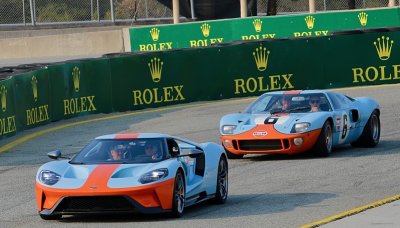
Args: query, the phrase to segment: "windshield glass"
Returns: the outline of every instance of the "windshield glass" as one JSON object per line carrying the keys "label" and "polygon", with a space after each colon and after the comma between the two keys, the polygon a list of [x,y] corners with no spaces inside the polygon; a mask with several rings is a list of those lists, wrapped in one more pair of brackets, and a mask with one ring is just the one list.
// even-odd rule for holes
{"label": "windshield glass", "polygon": [[272,113],[270,114],[279,113],[308,112],[331,111],[331,107],[324,93],[308,93],[306,94],[265,94],[261,96],[255,101],[246,108],[244,112],[246,113],[255,114]]}
{"label": "windshield glass", "polygon": [[158,139],[106,139],[94,140],[81,150],[70,162],[74,164],[92,164],[115,163],[149,163],[158,162],[164,160],[168,157],[164,145],[164,139],[156,138]]}

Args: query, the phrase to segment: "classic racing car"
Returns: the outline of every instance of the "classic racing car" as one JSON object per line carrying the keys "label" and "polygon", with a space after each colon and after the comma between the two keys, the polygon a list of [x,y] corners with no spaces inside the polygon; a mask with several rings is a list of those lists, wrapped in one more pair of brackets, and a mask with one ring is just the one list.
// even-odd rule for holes
{"label": "classic racing car", "polygon": [[241,158],[246,154],[292,154],[310,151],[316,156],[326,157],[331,153],[332,147],[342,144],[350,144],[356,147],[374,147],[379,143],[380,135],[380,106],[375,100],[365,97],[352,98],[340,93],[322,90],[304,90],[302,91],[283,91],[269,92],[262,95],[249,105],[242,113],[230,114],[223,116],[220,121],[220,132],[222,144],[226,151],[229,158]]}
{"label": "classic racing car", "polygon": [[228,193],[228,165],[225,151],[222,146],[215,143],[196,143],[169,135],[145,133],[143,134],[119,134],[100,136],[93,140],[71,159],[63,156],[59,150],[48,152],[48,157],[58,160],[49,162],[41,166],[37,173],[35,181],[37,205],[40,217],[46,220],[61,219],[62,215],[71,215],[85,213],[129,213],[133,212],[150,213],[170,212],[174,217],[180,217],[183,213],[185,207],[211,198],[216,203],[225,203]]}

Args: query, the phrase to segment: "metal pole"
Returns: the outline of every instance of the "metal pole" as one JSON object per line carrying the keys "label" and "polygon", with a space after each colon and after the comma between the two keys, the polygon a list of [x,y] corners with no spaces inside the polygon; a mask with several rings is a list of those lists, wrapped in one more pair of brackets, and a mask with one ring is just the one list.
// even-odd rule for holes
{"label": "metal pole", "polygon": [[26,25],[26,19],[25,16],[26,18],[25,11],[25,0],[22,0],[23,10],[23,22],[25,27]]}
{"label": "metal pole", "polygon": [[191,10],[191,18],[194,19],[195,19],[194,4],[194,0],[190,0]]}
{"label": "metal pole", "polygon": [[32,26],[35,26],[35,19],[34,10],[35,12],[33,0],[30,0],[31,17],[31,22]]}
{"label": "metal pole", "polygon": [[315,0],[309,0],[309,12],[311,13],[315,13]]}
{"label": "metal pole", "polygon": [[326,4],[326,0],[324,0],[324,11],[328,10],[327,9]]}
{"label": "metal pole", "polygon": [[114,9],[113,0],[110,0],[110,6],[111,14],[111,18],[112,22],[115,22],[114,11]]}
{"label": "metal pole", "polygon": [[93,8],[93,0],[91,0],[91,20],[93,20],[94,19],[93,14],[94,13]]}
{"label": "metal pole", "polygon": [[179,6],[179,0],[173,0],[173,18],[174,24],[178,24],[179,22],[179,17],[180,13]]}
{"label": "metal pole", "polygon": [[247,17],[247,0],[240,0],[240,6],[241,18],[243,18]]}
{"label": "metal pole", "polygon": [[97,0],[97,10],[98,20],[100,23],[100,15],[99,4],[99,0]]}
{"label": "metal pole", "polygon": [[388,7],[394,7],[395,5],[395,0],[389,0]]}

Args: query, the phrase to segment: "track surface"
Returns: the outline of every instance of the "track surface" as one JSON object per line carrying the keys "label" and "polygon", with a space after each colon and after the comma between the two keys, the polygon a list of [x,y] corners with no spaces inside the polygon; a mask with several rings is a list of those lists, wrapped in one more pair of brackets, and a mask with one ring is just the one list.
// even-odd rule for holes
{"label": "track surface", "polygon": [[[346,89],[340,91],[351,96],[371,96],[381,103],[381,143],[374,149],[359,149],[346,146],[334,150],[330,158],[314,158],[306,155],[294,156],[246,156],[241,160],[229,160],[229,197],[225,205],[214,205],[207,203],[187,208],[184,217],[180,219],[171,219],[162,215],[150,216],[135,215],[119,217],[111,216],[75,216],[66,217],[61,221],[42,221],[37,213],[34,192],[34,176],[39,166],[49,160],[46,155],[48,151],[60,149],[67,154],[74,154],[92,138],[98,135],[123,131],[146,132],[160,132],[175,135],[198,142],[207,141],[219,142],[217,129],[220,119],[224,114],[241,111],[253,98],[175,106],[160,110],[150,110],[111,120],[105,120],[64,129],[38,137],[17,146],[7,152],[0,154],[0,227],[52,227],[56,226],[83,227],[125,227],[129,226],[142,227],[208,227],[212,226],[227,227],[296,227],[400,193],[400,102],[398,98],[400,91],[400,84],[395,85]],[[61,124],[109,115],[92,115],[86,117],[58,122],[33,130],[38,131]],[[0,141],[1,145],[11,140],[7,139]],[[19,137],[32,132],[23,132]]]}

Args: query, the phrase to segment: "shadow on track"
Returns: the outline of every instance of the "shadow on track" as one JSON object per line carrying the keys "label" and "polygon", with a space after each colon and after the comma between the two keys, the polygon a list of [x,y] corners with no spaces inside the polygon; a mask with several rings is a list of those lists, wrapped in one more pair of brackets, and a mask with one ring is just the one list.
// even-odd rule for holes
{"label": "shadow on track", "polygon": [[151,215],[135,214],[113,215],[104,215],[100,216],[92,215],[66,216],[58,222],[67,223],[79,223],[83,222],[88,223],[112,223],[135,222],[158,222],[163,221],[165,222],[177,220],[211,219],[226,218],[243,217],[251,215],[265,215],[292,211],[299,207],[311,207],[313,205],[330,198],[336,197],[336,194],[330,193],[267,193],[263,194],[254,194],[230,195],[226,203],[222,205],[215,205],[209,202],[205,202],[186,208],[184,216],[180,219],[172,218],[167,214],[157,214]]}

